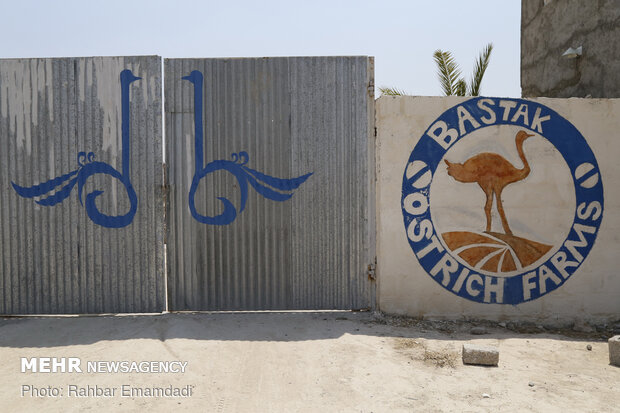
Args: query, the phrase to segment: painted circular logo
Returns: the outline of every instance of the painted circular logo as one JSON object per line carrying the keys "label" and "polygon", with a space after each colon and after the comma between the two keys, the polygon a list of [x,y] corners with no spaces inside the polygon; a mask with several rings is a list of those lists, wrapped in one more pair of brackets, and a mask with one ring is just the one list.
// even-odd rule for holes
{"label": "painted circular logo", "polygon": [[463,298],[482,303],[517,304],[536,299],[558,288],[576,271],[593,247],[602,219],[604,205],[602,180],[597,162],[585,139],[573,125],[551,109],[539,103],[518,99],[473,98],[446,111],[429,126],[412,151],[403,178],[401,207],[408,241],[417,259],[428,274],[446,289]]}

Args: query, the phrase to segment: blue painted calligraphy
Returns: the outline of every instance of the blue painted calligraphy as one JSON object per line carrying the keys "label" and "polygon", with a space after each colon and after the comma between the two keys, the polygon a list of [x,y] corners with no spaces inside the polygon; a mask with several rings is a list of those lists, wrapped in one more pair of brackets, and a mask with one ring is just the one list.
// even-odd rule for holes
{"label": "blue painted calligraphy", "polygon": [[[293,191],[306,181],[313,173],[309,173],[299,177],[290,179],[282,179],[263,174],[246,166],[249,159],[247,152],[243,151],[231,155],[231,160],[215,160],[204,166],[203,155],[203,122],[202,118],[203,108],[202,94],[203,86],[203,74],[199,71],[195,70],[189,75],[182,78],[194,84],[195,146],[195,170],[189,193],[189,207],[193,218],[202,223],[212,225],[228,225],[236,219],[238,213],[244,210],[248,194],[248,184],[264,197],[279,202],[286,201],[292,197]],[[224,209],[221,214],[214,216],[205,216],[197,212],[195,205],[195,194],[201,179],[211,173],[220,170],[224,170],[234,175],[239,185],[240,193],[240,204],[238,212],[232,202],[224,197],[216,197],[222,202]]]}
{"label": "blue painted calligraphy", "polygon": [[[130,202],[130,209],[126,214],[115,216],[107,215],[99,211],[96,205],[96,198],[104,192],[99,189],[86,194],[86,211],[89,218],[96,224],[109,228],[120,228],[129,225],[132,221],[137,210],[138,201],[136,193],[131,183],[129,174],[130,146],[129,126],[130,122],[129,113],[129,85],[140,78],[133,75],[131,71],[126,69],[121,72],[120,77],[121,86],[122,138],[122,172],[118,171],[108,164],[103,162],[94,161],[95,156],[94,152],[79,152],[77,157],[78,169],[40,184],[29,187],[23,187],[12,182],[12,186],[19,195],[26,198],[45,197],[34,200],[37,204],[45,206],[53,206],[65,200],[70,194],[73,188],[78,184],[78,196],[80,203],[84,205],[82,196],[83,188],[88,178],[97,174],[105,174],[117,179],[124,185]],[[53,191],[61,185],[65,185],[58,190]]]}

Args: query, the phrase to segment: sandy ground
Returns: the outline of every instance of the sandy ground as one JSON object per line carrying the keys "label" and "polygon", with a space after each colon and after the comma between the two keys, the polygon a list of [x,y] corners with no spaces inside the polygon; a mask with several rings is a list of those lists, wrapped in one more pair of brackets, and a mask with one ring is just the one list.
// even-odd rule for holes
{"label": "sandy ground", "polygon": [[[488,335],[470,335],[471,324],[442,329],[427,324],[398,322],[367,313],[323,313],[169,314],[156,316],[9,318],[0,321],[0,412],[134,411],[168,412],[178,408],[188,412],[450,412],[620,412],[620,368],[609,365],[607,343],[600,338],[579,339],[549,334],[522,334],[498,327],[488,327]],[[188,361],[185,373],[21,373],[21,357],[79,357],[84,368],[89,361]],[[468,342],[499,346],[500,362],[498,367],[464,366],[460,357],[461,345]],[[123,385],[130,387],[191,387],[193,396],[182,398],[123,397],[119,393]],[[68,386],[116,389],[113,397],[69,397]],[[27,392],[22,396],[23,385],[39,389],[53,387],[62,393],[57,397],[36,397]]]}

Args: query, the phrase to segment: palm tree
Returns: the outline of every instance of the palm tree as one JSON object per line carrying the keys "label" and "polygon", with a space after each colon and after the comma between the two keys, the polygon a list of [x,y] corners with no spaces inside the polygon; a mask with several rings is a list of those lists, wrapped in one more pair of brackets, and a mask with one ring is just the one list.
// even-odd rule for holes
{"label": "palm tree", "polygon": [[465,79],[461,75],[461,71],[458,65],[449,51],[436,50],[433,56],[438,68],[438,77],[445,96],[455,95],[460,96],[479,96],[482,79],[489,63],[491,53],[493,48],[493,44],[489,43],[480,54],[475,63],[472,77],[468,85]]}
{"label": "palm tree", "polygon": [[[453,95],[460,96],[479,96],[482,80],[489,63],[491,53],[493,49],[493,44],[489,43],[480,54],[475,63],[472,77],[468,85],[465,79],[461,75],[461,70],[449,51],[443,51],[439,49],[434,52],[433,56],[438,68],[438,76],[442,90],[445,96],[449,96]],[[380,87],[379,89],[383,95],[393,96],[406,95],[403,91],[395,88],[385,87]]]}

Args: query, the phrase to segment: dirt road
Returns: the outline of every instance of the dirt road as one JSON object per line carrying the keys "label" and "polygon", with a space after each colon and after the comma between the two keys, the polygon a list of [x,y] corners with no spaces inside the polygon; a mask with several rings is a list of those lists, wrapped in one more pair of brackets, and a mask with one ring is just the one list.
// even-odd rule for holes
{"label": "dirt road", "polygon": [[[449,329],[436,329],[424,324],[393,323],[368,313],[321,313],[173,314],[153,316],[9,318],[0,321],[0,411],[12,412],[127,411],[169,412],[177,408],[187,412],[482,412],[603,412],[620,411],[620,369],[609,365],[607,343],[600,339],[578,339],[548,334],[525,335],[498,327],[489,329],[486,335],[470,335],[471,324]],[[146,361],[187,361],[184,372],[155,373],[134,371],[111,373],[87,371],[88,362],[127,361],[129,366]],[[490,368],[462,365],[459,349],[466,342],[496,345],[500,350],[500,367]],[[62,373],[21,372],[21,359],[33,357],[80,358],[82,372]],[[146,392],[153,389],[191,390],[191,397],[146,397]],[[60,393],[56,396],[40,396],[54,389]],[[141,395],[126,393],[139,388]]]}

